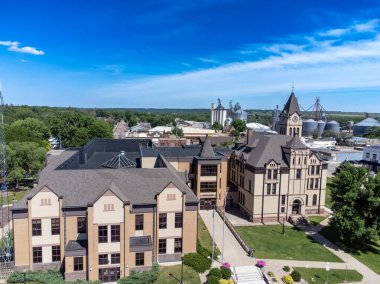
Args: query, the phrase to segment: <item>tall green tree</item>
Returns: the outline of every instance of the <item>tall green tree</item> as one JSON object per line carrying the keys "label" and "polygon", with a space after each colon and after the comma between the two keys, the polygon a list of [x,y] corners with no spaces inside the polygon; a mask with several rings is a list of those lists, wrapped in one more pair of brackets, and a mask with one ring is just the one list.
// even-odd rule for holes
{"label": "tall green tree", "polygon": [[171,130],[171,134],[176,135],[176,136],[181,138],[184,137],[183,129],[176,126],[174,126]]}
{"label": "tall green tree", "polygon": [[215,121],[211,128],[215,130],[223,130],[223,125],[216,121]]}
{"label": "tall green tree", "polygon": [[331,223],[338,233],[341,240],[346,244],[364,247],[368,241],[379,238],[380,230],[380,216],[379,212],[380,196],[380,180],[379,176],[373,177],[366,168],[360,167],[355,167],[347,162],[343,162],[341,166],[340,170],[332,180],[332,188],[331,195],[333,204],[332,209],[334,213]]}
{"label": "tall green tree", "polygon": [[247,127],[245,121],[238,119],[234,120],[231,124],[238,132],[243,132],[247,130]]}

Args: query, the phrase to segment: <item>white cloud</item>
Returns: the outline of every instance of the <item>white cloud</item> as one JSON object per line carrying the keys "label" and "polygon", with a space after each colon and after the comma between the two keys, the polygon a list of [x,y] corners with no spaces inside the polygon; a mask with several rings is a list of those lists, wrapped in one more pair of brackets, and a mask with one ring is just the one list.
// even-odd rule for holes
{"label": "white cloud", "polygon": [[33,47],[28,46],[20,47],[20,43],[19,42],[7,41],[0,41],[0,45],[7,46],[9,51],[24,53],[36,55],[43,55],[45,54],[44,51],[38,49]]}
{"label": "white cloud", "polygon": [[199,57],[198,59],[197,57],[198,60],[205,63],[214,64],[219,64],[219,62],[217,60],[210,58]]}
{"label": "white cloud", "polygon": [[352,25],[347,28],[332,29],[325,31],[319,32],[318,35],[322,37],[339,37],[350,34],[357,33],[369,33],[376,32],[379,25],[379,20],[377,19],[371,19],[373,20],[365,21],[367,22],[356,23]]}
{"label": "white cloud", "polygon": [[319,33],[320,36],[325,37],[337,37],[341,36],[350,32],[352,30],[349,28],[347,29],[333,29],[322,32]]}
{"label": "white cloud", "polygon": [[379,20],[378,19],[374,19],[369,21],[368,22],[356,24],[352,28],[358,32],[375,32],[378,26],[379,22]]}

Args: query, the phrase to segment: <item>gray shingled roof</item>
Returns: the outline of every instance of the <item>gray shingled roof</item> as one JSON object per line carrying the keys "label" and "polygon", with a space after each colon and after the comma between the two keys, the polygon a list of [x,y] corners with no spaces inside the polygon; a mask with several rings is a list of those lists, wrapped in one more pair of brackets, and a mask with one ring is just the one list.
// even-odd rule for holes
{"label": "gray shingled roof", "polygon": [[215,158],[215,154],[211,144],[210,138],[206,137],[205,141],[204,141],[200,152],[199,153],[199,157],[204,158]]}
{"label": "gray shingled roof", "polygon": [[296,145],[298,149],[306,149],[307,147],[300,141],[299,137],[295,137],[284,135],[278,135],[262,134],[254,133],[249,138],[249,143],[244,145],[244,146],[235,151],[237,155],[243,154],[245,159],[247,160],[246,163],[254,167],[264,167],[269,161],[273,160],[278,163],[283,167],[289,167],[289,162],[284,152],[284,148],[289,148],[289,145]]}
{"label": "gray shingled roof", "polygon": [[290,115],[294,114],[296,111],[298,114],[302,114],[301,113],[299,106],[298,101],[293,91],[292,92],[282,112],[283,113]]}
{"label": "gray shingled roof", "polygon": [[120,168],[129,168],[136,167],[137,163],[129,159],[125,156],[124,152],[122,152],[112,158],[101,164],[102,167],[111,168],[115,168],[113,169]]}
{"label": "gray shingled roof", "polygon": [[129,202],[132,204],[156,204],[155,195],[163,190],[169,183],[173,183],[181,191],[186,193],[187,202],[197,202],[198,200],[189,187],[183,182],[181,178],[167,168],[157,168],[149,169],[139,168],[117,169],[78,169],[56,170],[57,166],[61,164],[65,160],[75,154],[76,151],[65,151],[59,156],[49,156],[47,166],[40,174],[38,185],[20,201],[13,206],[14,210],[21,209],[26,209],[26,201],[33,196],[42,188],[46,185],[55,192],[58,196],[63,196],[63,207],[85,207],[95,201],[96,198],[108,189],[111,189],[124,202]]}

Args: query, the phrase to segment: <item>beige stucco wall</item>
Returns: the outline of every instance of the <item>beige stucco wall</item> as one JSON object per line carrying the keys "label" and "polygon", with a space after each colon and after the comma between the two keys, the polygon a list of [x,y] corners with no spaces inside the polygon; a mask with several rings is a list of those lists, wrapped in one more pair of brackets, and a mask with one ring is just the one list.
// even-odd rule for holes
{"label": "beige stucco wall", "polygon": [[184,212],[183,229],[184,230],[183,237],[183,253],[188,253],[195,252],[196,250],[197,230],[197,226],[198,218],[197,220],[198,212],[196,211],[186,211]]}
{"label": "beige stucco wall", "polygon": [[29,253],[30,252],[29,241],[30,232],[29,227],[29,223],[27,218],[23,219],[13,219],[14,241],[15,266],[19,266],[28,265],[30,264],[29,261],[30,256]]}
{"label": "beige stucco wall", "polygon": [[[103,196],[98,199],[94,205],[94,217],[93,222],[96,224],[111,224],[121,223],[124,221],[124,217],[123,202],[116,196],[110,191],[107,191]],[[114,211],[104,211],[104,206],[110,204],[114,204]]]}
{"label": "beige stucco wall", "polygon": [[[158,196],[159,201],[158,210],[160,213],[167,212],[181,212],[182,210],[182,192],[172,184],[171,184],[161,192]],[[175,200],[168,200],[167,198],[168,194],[174,194],[175,196]]]}
{"label": "beige stucco wall", "polygon": [[[29,201],[31,204],[31,209],[30,214],[31,218],[35,218],[54,217],[59,217],[59,201],[57,196],[52,192],[46,188],[44,189],[43,189],[39,192]],[[41,201],[42,199],[46,199],[50,200],[51,204],[52,205],[42,205]]]}
{"label": "beige stucco wall", "polygon": [[141,160],[141,167],[144,168],[154,168],[157,158],[155,157],[142,157]]}

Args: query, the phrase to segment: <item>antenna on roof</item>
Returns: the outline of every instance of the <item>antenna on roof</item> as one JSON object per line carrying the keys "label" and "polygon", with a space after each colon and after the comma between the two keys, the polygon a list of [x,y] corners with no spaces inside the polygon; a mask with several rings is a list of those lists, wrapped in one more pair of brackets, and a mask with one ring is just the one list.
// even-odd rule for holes
{"label": "antenna on roof", "polygon": [[292,84],[292,94],[294,91],[294,81]]}

